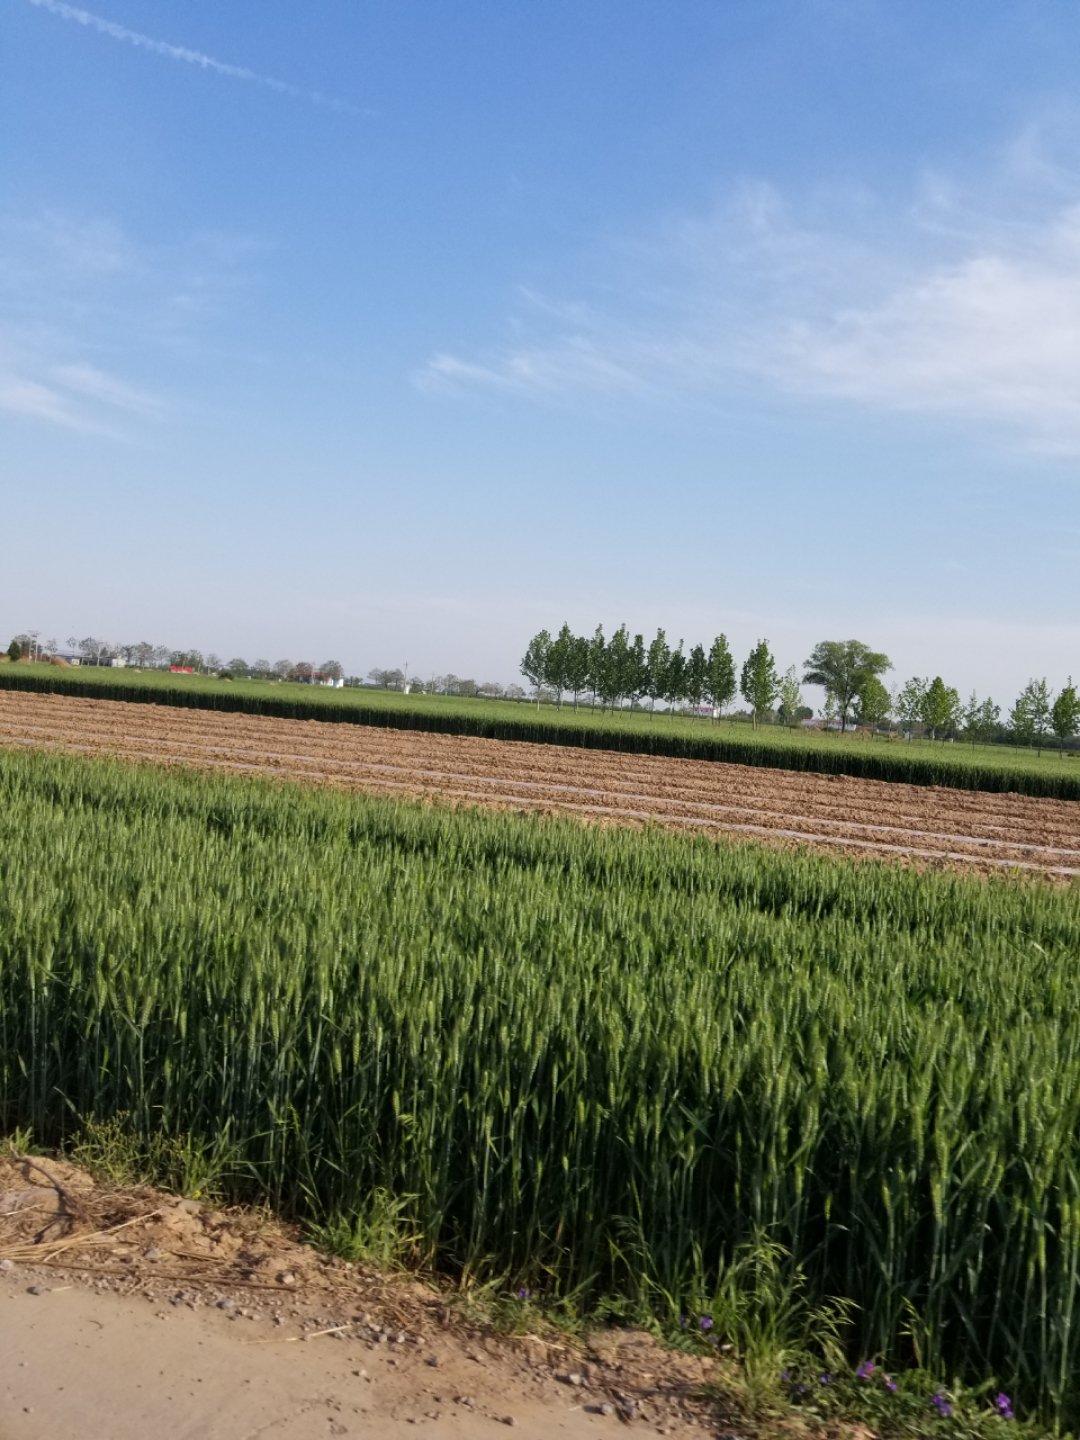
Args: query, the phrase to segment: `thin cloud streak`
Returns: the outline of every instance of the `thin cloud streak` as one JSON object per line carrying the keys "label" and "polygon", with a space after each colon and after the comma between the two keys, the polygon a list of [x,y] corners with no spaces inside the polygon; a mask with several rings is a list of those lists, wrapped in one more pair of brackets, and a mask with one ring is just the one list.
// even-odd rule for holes
{"label": "thin cloud streak", "polygon": [[60,0],[26,0],[30,5],[114,39],[154,54],[196,67],[223,77],[247,82],[289,97],[306,101],[342,114],[355,115],[361,113],[357,107],[348,102],[315,90],[308,90],[285,81],[259,73],[248,68],[221,61],[202,52],[156,39]]}
{"label": "thin cloud streak", "polygon": [[55,383],[92,401],[123,411],[149,418],[159,417],[165,410],[160,400],[89,364],[79,363],[58,366],[53,369],[52,378]]}
{"label": "thin cloud streak", "polygon": [[82,411],[57,389],[14,372],[0,372],[0,412],[67,430],[81,435],[102,437],[112,440],[126,440],[126,436],[111,426]]}

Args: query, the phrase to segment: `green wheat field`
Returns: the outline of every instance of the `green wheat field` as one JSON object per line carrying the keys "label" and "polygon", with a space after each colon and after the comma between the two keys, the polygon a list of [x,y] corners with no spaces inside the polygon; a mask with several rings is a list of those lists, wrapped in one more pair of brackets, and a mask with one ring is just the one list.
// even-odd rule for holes
{"label": "green wheat field", "polygon": [[471,812],[43,754],[0,752],[0,1119],[57,1145],[94,1117],[121,1124],[141,1144],[169,1135],[223,1163],[231,1190],[317,1224],[352,1223],[377,1194],[388,1196],[426,1263],[665,1320],[710,1301],[740,1245],[768,1240],[803,1268],[811,1300],[852,1301],[849,1349],[976,1380],[990,1373],[1054,1423],[1080,1420],[1080,888],[909,871],[658,833],[603,831],[556,820]]}

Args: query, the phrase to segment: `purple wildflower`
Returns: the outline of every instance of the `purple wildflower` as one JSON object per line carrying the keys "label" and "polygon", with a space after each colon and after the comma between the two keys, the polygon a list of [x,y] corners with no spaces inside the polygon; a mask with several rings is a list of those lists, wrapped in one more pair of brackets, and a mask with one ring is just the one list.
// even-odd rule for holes
{"label": "purple wildflower", "polygon": [[855,1372],[856,1378],[862,1380],[869,1379],[876,1369],[875,1363],[871,1360],[865,1360],[860,1363]]}
{"label": "purple wildflower", "polygon": [[895,1393],[898,1388],[897,1382],[891,1376],[884,1376],[884,1388],[890,1393]]}
{"label": "purple wildflower", "polygon": [[782,1382],[789,1383],[792,1378],[791,1373],[786,1369],[781,1371],[780,1377]]}
{"label": "purple wildflower", "polygon": [[1014,1412],[1011,1399],[1005,1392],[999,1392],[995,1399],[995,1407],[998,1413],[1003,1419],[1010,1420],[1014,1419]]}
{"label": "purple wildflower", "polygon": [[531,1291],[525,1287],[520,1287],[517,1292],[517,1298],[522,1301],[528,1301],[531,1297]]}
{"label": "purple wildflower", "polygon": [[953,1408],[949,1401],[939,1393],[933,1396],[931,1402],[939,1414],[943,1418],[948,1418],[952,1416],[953,1412]]}
{"label": "purple wildflower", "polygon": [[711,1315],[701,1315],[699,1319],[699,1327],[701,1331],[706,1332],[712,1329],[714,1323]]}
{"label": "purple wildflower", "polygon": [[830,1385],[832,1382],[832,1376],[828,1373],[821,1373],[818,1378],[821,1385],[826,1386]]}

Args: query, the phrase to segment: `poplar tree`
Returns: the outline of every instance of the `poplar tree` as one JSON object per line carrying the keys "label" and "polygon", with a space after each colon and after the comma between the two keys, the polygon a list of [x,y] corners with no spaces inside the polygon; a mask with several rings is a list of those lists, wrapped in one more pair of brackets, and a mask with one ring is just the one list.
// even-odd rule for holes
{"label": "poplar tree", "polygon": [[974,746],[980,741],[985,742],[992,740],[999,726],[1000,708],[989,697],[982,701],[978,699],[976,692],[972,691],[963,712],[962,736]]}
{"label": "poplar tree", "polygon": [[1051,728],[1051,707],[1047,680],[1030,680],[1015,703],[1010,714],[1010,725],[1016,737],[1021,743],[1036,746],[1040,755],[1043,744]]}
{"label": "poplar tree", "polygon": [[549,648],[546,664],[545,683],[556,691],[558,705],[561,709],[564,690],[569,688],[568,675],[571,650],[574,642],[574,637],[568,624],[565,622]]}
{"label": "poplar tree", "polygon": [[598,624],[593,636],[588,642],[588,685],[595,699],[600,698],[602,705],[606,685],[607,649],[602,626]]}
{"label": "poplar tree", "polygon": [[903,687],[896,702],[896,713],[900,726],[910,735],[917,723],[921,723],[923,705],[929,682],[924,678],[916,676],[908,680]]}
{"label": "poplar tree", "polygon": [[521,661],[520,670],[523,675],[536,689],[536,702],[539,709],[541,685],[546,682],[548,657],[552,642],[550,634],[546,629],[540,632],[531,640]]}
{"label": "poplar tree", "polygon": [[791,666],[780,679],[779,688],[778,718],[781,723],[793,728],[798,723],[798,713],[803,704],[803,700],[796,666]]}
{"label": "poplar tree", "polygon": [[646,685],[645,692],[650,698],[652,711],[658,698],[662,697],[665,692],[670,661],[670,649],[663,629],[658,629],[657,633],[648,648],[646,660]]}
{"label": "poplar tree", "polygon": [[630,664],[631,649],[627,627],[622,623],[614,633],[607,647],[604,670],[603,685],[603,695],[608,704],[614,704],[626,694],[631,683]]}
{"label": "poplar tree", "polygon": [[736,677],[734,661],[725,634],[720,634],[714,639],[708,655],[706,665],[705,696],[717,712],[722,713],[725,706],[731,702],[736,693]]}
{"label": "poplar tree", "polygon": [[920,708],[920,717],[930,732],[931,739],[943,738],[947,733],[959,729],[962,722],[963,710],[958,691],[946,685],[940,676],[936,676],[930,683],[923,696]]}
{"label": "poplar tree", "polygon": [[628,659],[628,671],[629,681],[626,692],[632,706],[648,692],[648,664],[647,653],[642,634],[638,632],[633,638]]}
{"label": "poplar tree", "polygon": [[741,690],[751,709],[753,723],[755,730],[760,719],[772,708],[778,692],[779,683],[773,658],[766,641],[762,638],[754,648],[743,665],[741,677]]}
{"label": "poplar tree", "polygon": [[686,673],[686,697],[696,706],[700,706],[706,692],[707,674],[707,660],[703,647],[699,643],[691,649],[687,660]]}
{"label": "poplar tree", "polygon": [[1061,751],[1064,752],[1066,742],[1075,736],[1080,728],[1080,696],[1070,678],[1055,700],[1051,712],[1051,724],[1055,735],[1058,739]]}
{"label": "poplar tree", "polygon": [[680,639],[677,647],[670,653],[664,687],[663,696],[670,706],[674,706],[686,697],[686,673],[687,661],[683,651],[684,641]]}
{"label": "poplar tree", "polygon": [[875,675],[869,675],[864,680],[857,693],[855,700],[855,715],[856,723],[868,727],[873,730],[888,720],[892,707],[892,697],[883,682]]}
{"label": "poplar tree", "polygon": [[565,671],[566,688],[572,693],[574,709],[578,708],[579,696],[588,684],[589,666],[589,642],[585,637],[572,636],[567,652]]}

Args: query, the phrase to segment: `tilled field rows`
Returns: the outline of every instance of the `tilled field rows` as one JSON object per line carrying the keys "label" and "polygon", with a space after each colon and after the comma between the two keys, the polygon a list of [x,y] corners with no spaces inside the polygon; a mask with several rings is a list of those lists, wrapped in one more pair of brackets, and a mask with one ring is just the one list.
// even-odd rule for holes
{"label": "tilled field rows", "polygon": [[422,795],[454,802],[571,813],[607,823],[650,823],[758,838],[783,844],[809,843],[933,864],[1036,870],[1063,877],[1080,875],[1080,807],[1074,802],[924,787],[715,763],[371,728],[15,692],[0,692],[0,743],[276,776],[368,792]]}

